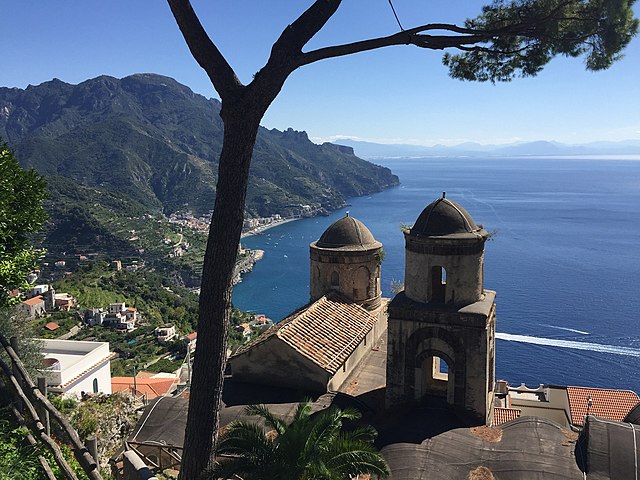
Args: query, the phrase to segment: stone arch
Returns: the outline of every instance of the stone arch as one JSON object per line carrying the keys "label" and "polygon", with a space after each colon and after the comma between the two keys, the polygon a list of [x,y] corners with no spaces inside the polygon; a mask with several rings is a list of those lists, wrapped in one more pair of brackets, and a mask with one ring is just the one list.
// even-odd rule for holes
{"label": "stone arch", "polygon": [[[438,348],[430,348],[421,351],[415,358],[414,391],[414,396],[415,400],[419,400],[426,395],[445,398],[449,404],[455,404],[455,359],[449,354]],[[435,369],[440,366],[441,359],[446,362],[449,372],[445,375],[436,375]]]}
{"label": "stone arch", "polygon": [[412,333],[406,342],[404,369],[404,393],[407,398],[416,398],[416,365],[421,355],[437,355],[445,359],[449,367],[452,382],[447,387],[451,392],[451,404],[458,406],[464,406],[466,393],[466,352],[459,336],[443,327],[435,326],[425,326]]}

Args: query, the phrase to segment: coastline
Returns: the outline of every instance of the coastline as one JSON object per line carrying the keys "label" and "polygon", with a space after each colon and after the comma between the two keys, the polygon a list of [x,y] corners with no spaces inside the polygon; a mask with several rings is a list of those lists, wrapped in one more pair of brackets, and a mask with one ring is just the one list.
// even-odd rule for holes
{"label": "coastline", "polygon": [[260,226],[248,231],[241,234],[241,239],[251,236],[260,234],[267,230],[283,224],[298,220],[306,217],[298,217],[294,218],[289,218],[273,222],[267,225]]}

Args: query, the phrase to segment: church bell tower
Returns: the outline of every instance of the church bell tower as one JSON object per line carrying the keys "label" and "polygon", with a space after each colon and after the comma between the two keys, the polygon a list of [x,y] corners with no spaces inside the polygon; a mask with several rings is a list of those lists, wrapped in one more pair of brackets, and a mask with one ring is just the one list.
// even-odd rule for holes
{"label": "church bell tower", "polygon": [[442,397],[453,407],[470,415],[476,423],[490,424],[493,416],[495,373],[495,292],[484,289],[484,246],[489,235],[461,205],[447,198],[444,193],[442,197],[429,204],[422,212],[411,229],[405,232],[405,289],[394,297],[388,308],[388,344],[386,401],[388,407],[404,403],[419,402],[430,397]]}
{"label": "church bell tower", "polygon": [[371,312],[376,311],[381,306],[380,265],[382,257],[382,243],[378,242],[364,224],[348,214],[330,225],[317,241],[310,244],[310,298],[312,302],[332,291],[336,291]]}

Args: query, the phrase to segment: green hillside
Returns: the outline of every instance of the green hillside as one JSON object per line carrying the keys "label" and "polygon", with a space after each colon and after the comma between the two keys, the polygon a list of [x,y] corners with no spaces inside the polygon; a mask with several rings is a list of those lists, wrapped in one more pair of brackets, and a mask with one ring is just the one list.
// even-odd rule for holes
{"label": "green hillside", "polygon": [[[103,76],[73,86],[56,79],[26,89],[0,88],[0,134],[15,150],[23,166],[34,168],[47,176],[65,177],[77,185],[101,188],[130,203],[136,203],[152,212],[170,213],[186,209],[200,214],[210,211],[214,205],[217,164],[222,142],[222,122],[219,115],[220,102],[196,94],[171,78],[150,74],[140,74],[120,79]],[[305,132],[268,130],[261,127],[255,147],[248,194],[247,213],[253,216],[294,213],[297,205],[315,205],[328,211],[343,205],[347,197],[372,193],[397,184],[399,180],[387,168],[376,166],[356,157],[352,149],[329,144],[317,145],[310,142]]]}

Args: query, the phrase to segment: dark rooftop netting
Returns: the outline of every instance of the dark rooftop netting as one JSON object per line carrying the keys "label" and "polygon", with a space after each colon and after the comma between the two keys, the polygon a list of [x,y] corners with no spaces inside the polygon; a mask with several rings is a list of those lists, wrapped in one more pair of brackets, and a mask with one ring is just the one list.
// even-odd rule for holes
{"label": "dark rooftop netting", "polygon": [[640,446],[640,427],[631,423],[614,422],[598,418],[590,415],[580,440],[580,454],[586,453],[586,459],[587,479],[592,480],[615,480],[636,479],[640,478],[640,465],[638,457],[638,446]]}
{"label": "dark rooftop netting", "polygon": [[634,406],[625,417],[623,421],[625,422],[632,423],[636,425],[640,425],[640,402]]}
{"label": "dark rooftop netting", "polygon": [[189,400],[181,397],[158,397],[150,402],[147,406],[142,416],[133,432],[128,439],[128,443],[142,444],[146,443],[163,444],[170,446],[183,447],[188,406]]}
{"label": "dark rooftop netting", "polygon": [[522,480],[543,479],[583,479],[583,475],[575,460],[574,451],[577,435],[548,420],[534,417],[523,417],[494,428],[481,427],[475,431],[469,428],[458,428],[424,441],[420,444],[391,444],[381,450],[391,469],[393,480],[465,480],[469,478]]}

